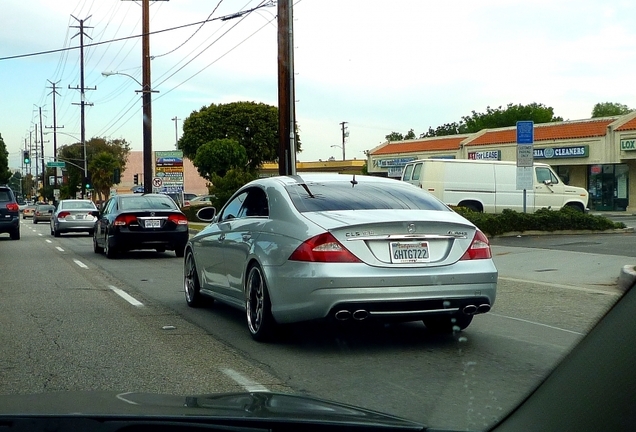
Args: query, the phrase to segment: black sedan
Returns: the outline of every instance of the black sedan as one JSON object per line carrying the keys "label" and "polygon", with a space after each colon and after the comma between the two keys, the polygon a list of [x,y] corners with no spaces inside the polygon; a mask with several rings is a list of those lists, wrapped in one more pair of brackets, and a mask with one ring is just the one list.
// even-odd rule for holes
{"label": "black sedan", "polygon": [[167,250],[174,250],[177,257],[183,257],[185,246],[188,240],[188,222],[186,217],[178,208],[174,202],[169,196],[160,194],[132,194],[113,196],[103,205],[96,222],[93,237],[93,244],[95,253],[105,253],[108,258],[114,258],[118,252],[142,249],[155,249],[158,253]]}

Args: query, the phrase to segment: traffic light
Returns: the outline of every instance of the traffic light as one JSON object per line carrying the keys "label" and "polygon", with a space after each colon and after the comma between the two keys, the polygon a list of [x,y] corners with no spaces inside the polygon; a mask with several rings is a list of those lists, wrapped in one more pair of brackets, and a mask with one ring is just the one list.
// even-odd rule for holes
{"label": "traffic light", "polygon": [[134,174],[134,178],[133,179],[134,185],[138,185],[139,183],[139,176],[138,174]]}
{"label": "traffic light", "polygon": [[119,184],[121,181],[121,173],[120,168],[115,168],[113,174],[113,184]]}
{"label": "traffic light", "polygon": [[30,164],[30,156],[28,151],[24,151],[23,154],[24,165],[25,164]]}
{"label": "traffic light", "polygon": [[87,174],[86,178],[85,176],[84,179],[84,189],[88,190],[92,188],[90,174]]}

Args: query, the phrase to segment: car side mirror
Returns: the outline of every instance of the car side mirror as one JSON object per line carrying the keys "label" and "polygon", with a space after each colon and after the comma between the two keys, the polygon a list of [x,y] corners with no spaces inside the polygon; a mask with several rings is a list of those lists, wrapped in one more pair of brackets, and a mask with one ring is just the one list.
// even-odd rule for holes
{"label": "car side mirror", "polygon": [[552,185],[552,181],[548,179],[544,180],[543,182],[546,186],[550,186]]}
{"label": "car side mirror", "polygon": [[198,219],[204,222],[211,222],[214,218],[216,214],[216,209],[213,207],[205,207],[197,211],[196,215]]}

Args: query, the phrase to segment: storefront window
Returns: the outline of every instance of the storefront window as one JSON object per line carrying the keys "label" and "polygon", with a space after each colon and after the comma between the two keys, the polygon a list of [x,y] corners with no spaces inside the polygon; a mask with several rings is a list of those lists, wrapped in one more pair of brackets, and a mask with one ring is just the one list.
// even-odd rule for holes
{"label": "storefront window", "polygon": [[629,204],[628,199],[629,194],[628,187],[628,166],[625,164],[607,164],[605,165],[591,165],[589,168],[589,176],[588,191],[590,195],[589,201],[589,205],[592,210],[608,211],[625,211]]}

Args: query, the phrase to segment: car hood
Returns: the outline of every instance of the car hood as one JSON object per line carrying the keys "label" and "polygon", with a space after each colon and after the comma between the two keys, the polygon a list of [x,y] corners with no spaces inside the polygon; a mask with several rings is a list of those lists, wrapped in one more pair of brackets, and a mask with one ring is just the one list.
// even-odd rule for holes
{"label": "car hood", "polygon": [[187,396],[143,393],[89,392],[53,392],[37,394],[0,396],[0,417],[33,415],[60,416],[124,416],[209,418],[211,423],[218,420],[229,421],[261,421],[273,423],[290,422],[313,424],[337,424],[374,425],[413,430],[422,430],[425,426],[408,420],[361,408],[310,397],[268,392],[228,393]]}

